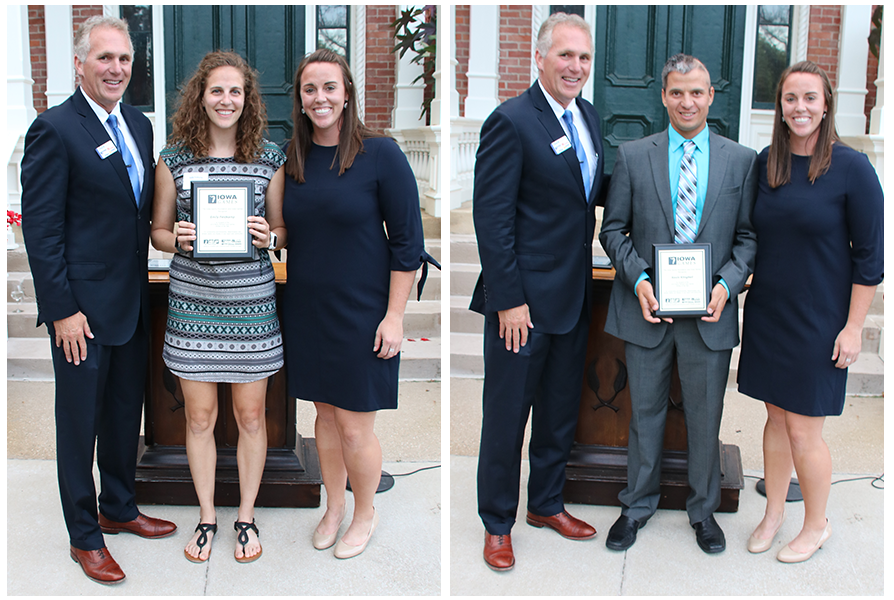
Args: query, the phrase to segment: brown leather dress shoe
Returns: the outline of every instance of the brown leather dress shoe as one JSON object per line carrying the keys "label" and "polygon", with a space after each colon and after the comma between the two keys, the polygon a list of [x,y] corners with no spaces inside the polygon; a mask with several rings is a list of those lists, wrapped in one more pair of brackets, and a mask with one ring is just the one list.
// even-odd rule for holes
{"label": "brown leather dress shoe", "polygon": [[536,527],[548,527],[554,530],[564,537],[573,540],[586,540],[594,537],[598,534],[593,527],[583,521],[572,516],[567,511],[563,511],[550,517],[546,517],[535,515],[528,510],[526,520],[529,525]]}
{"label": "brown leather dress shoe", "polygon": [[483,553],[486,564],[494,571],[507,571],[513,568],[515,561],[511,543],[511,535],[492,535],[485,531],[485,544]]}
{"label": "brown leather dress shoe", "polygon": [[106,548],[102,548],[97,550],[81,550],[71,546],[70,553],[72,560],[79,564],[87,577],[97,583],[109,585],[119,583],[125,579],[125,575],[117,563],[111,556]]}
{"label": "brown leather dress shoe", "polygon": [[152,539],[163,538],[171,535],[176,531],[177,527],[174,523],[160,519],[149,517],[140,513],[136,519],[125,523],[120,523],[109,520],[100,512],[98,521],[101,528],[102,533],[106,534],[131,533],[146,538]]}

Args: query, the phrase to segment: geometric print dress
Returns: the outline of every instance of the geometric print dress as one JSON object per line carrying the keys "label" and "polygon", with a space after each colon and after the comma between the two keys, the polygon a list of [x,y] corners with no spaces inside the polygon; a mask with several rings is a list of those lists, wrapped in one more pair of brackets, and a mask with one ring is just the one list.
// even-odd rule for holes
{"label": "geometric print dress", "polygon": [[[248,261],[193,259],[190,252],[174,254],[170,267],[168,313],[163,352],[163,361],[175,375],[183,379],[207,382],[244,383],[266,378],[276,373],[283,365],[282,335],[276,312],[276,295],[274,271],[267,249],[257,249],[259,259]],[[208,174],[209,181],[254,181],[255,215],[265,216],[265,193],[271,179],[287,158],[274,143],[263,140],[261,153],[250,163],[237,163],[231,158],[196,157],[184,146],[167,147],[159,154],[173,175],[177,191],[177,221],[191,221],[191,185],[184,185],[184,174]]]}

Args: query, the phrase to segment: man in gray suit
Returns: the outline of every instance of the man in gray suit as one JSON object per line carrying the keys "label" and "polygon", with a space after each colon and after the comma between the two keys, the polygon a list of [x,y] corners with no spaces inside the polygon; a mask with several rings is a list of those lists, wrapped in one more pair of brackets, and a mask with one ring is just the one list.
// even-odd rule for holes
{"label": "man in gray suit", "polygon": [[[720,503],[720,463],[719,436],[723,399],[732,349],[739,343],[737,298],[753,268],[757,238],[750,219],[757,186],[756,152],[709,131],[705,123],[714,94],[707,68],[696,58],[678,53],[667,61],[662,74],[662,101],[668,112],[671,126],[664,132],[619,146],[599,239],[617,271],[604,331],[624,340],[631,395],[627,486],[619,495],[623,513],[610,530],[606,543],[609,549],[625,550],[635,542],[637,530],[653,515],[659,502],[662,446],[673,364],[676,356],[681,384],[687,434],[690,495],[687,500],[687,512],[699,546],[708,554],[725,550],[725,538],[713,515]],[[712,248],[712,289],[706,317],[658,318],[652,314],[659,307],[652,288],[652,244],[710,243]]]}

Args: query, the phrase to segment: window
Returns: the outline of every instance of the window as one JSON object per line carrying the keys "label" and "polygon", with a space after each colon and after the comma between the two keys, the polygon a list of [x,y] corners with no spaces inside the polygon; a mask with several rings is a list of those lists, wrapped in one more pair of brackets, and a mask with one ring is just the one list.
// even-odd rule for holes
{"label": "window", "polygon": [[584,16],[584,5],[550,5],[550,14],[561,12],[568,14],[575,14],[583,18]]}
{"label": "window", "polygon": [[780,5],[768,6],[758,6],[758,22],[754,69],[754,86],[752,108],[759,109],[774,109],[776,86],[783,70],[789,65],[791,53],[792,13],[791,6]]}
{"label": "window", "polygon": [[316,26],[317,36],[316,47],[329,49],[341,55],[350,63],[350,58],[348,40],[348,31],[349,21],[347,5],[316,5]]}
{"label": "window", "polygon": [[129,5],[120,7],[120,17],[127,21],[134,50],[131,80],[123,98],[124,102],[144,112],[154,112],[153,63],[152,30],[152,7],[147,5]]}

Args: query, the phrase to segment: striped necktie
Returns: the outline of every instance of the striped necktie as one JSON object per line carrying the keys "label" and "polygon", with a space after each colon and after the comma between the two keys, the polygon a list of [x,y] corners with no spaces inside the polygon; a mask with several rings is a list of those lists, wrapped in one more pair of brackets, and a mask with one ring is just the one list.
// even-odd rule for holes
{"label": "striped necktie", "polygon": [[111,127],[115,135],[115,142],[124,161],[131,183],[136,203],[139,207],[140,199],[140,186],[139,175],[135,161],[124,140],[123,135],[119,129],[115,115],[110,115],[107,120]]}
{"label": "striped necktie", "polygon": [[677,204],[675,218],[675,243],[693,243],[697,234],[698,225],[696,217],[697,166],[693,156],[696,145],[690,140],[685,140],[684,145],[684,155],[681,161]]}
{"label": "striped necktie", "polygon": [[588,162],[583,146],[578,137],[576,129],[573,123],[573,116],[570,110],[566,110],[562,117],[568,128],[570,135],[572,145],[580,165],[583,181],[585,186],[586,198],[589,202],[590,189],[591,187]]}

